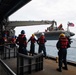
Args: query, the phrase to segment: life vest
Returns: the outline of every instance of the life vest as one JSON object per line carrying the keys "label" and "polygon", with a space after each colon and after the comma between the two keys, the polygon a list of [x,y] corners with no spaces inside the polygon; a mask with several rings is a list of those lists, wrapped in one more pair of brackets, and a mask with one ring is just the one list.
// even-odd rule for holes
{"label": "life vest", "polygon": [[58,29],[61,29],[62,28],[62,24],[61,23],[58,27]]}
{"label": "life vest", "polygon": [[42,35],[39,39],[39,43],[44,44],[45,42],[45,37],[43,36]]}
{"label": "life vest", "polygon": [[67,48],[68,44],[68,39],[66,37],[62,37],[58,40],[60,40],[60,48],[64,48],[62,49]]}
{"label": "life vest", "polygon": [[31,43],[35,43],[35,41],[36,41],[34,37],[32,37],[31,38],[30,37]]}
{"label": "life vest", "polygon": [[4,42],[7,42],[7,38],[5,37],[3,37]]}
{"label": "life vest", "polygon": [[16,41],[16,39],[14,38],[12,38],[11,41],[14,45]]}
{"label": "life vest", "polygon": [[24,34],[20,34],[18,38],[19,44],[22,44],[27,45],[26,38]]}

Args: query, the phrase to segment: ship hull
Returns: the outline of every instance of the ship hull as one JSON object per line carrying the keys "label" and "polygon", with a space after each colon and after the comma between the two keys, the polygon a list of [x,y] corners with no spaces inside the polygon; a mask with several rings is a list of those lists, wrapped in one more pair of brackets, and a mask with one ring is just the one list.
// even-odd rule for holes
{"label": "ship hull", "polygon": [[35,33],[35,35],[38,39],[40,37],[41,33],[44,33],[46,39],[49,40],[58,40],[60,34],[63,33],[68,37],[74,36],[75,34],[71,32],[65,31],[52,31],[48,32],[43,32]]}

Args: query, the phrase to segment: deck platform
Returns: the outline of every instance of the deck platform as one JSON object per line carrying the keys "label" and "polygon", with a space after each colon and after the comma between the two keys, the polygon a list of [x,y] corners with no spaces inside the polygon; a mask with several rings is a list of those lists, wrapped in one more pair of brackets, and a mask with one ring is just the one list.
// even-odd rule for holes
{"label": "deck platform", "polygon": [[[60,72],[56,71],[57,66],[58,68],[58,63],[56,63],[56,61],[49,59],[45,59],[44,57],[44,65],[43,63],[44,67],[43,65],[43,70],[37,72],[33,72],[30,74],[23,74],[26,75],[76,75],[76,66],[68,65],[68,70],[63,70],[62,68],[62,72]],[[13,58],[9,59],[3,60],[16,74],[17,72],[17,58]]]}

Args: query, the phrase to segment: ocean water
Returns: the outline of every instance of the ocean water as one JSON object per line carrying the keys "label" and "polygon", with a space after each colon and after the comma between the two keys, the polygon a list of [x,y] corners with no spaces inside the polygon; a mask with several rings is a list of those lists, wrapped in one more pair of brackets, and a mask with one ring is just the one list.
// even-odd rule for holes
{"label": "ocean water", "polygon": [[[48,56],[50,56],[57,57],[58,55],[58,53],[57,55],[58,51],[56,47],[57,40],[49,40],[51,41],[47,41],[45,45],[46,47],[46,51]],[[67,60],[75,61],[76,63],[76,39],[72,39],[73,42],[71,43],[71,47],[67,49]],[[38,45],[39,44],[35,43],[35,52],[38,53]],[[30,50],[30,41],[27,46],[27,50]]]}

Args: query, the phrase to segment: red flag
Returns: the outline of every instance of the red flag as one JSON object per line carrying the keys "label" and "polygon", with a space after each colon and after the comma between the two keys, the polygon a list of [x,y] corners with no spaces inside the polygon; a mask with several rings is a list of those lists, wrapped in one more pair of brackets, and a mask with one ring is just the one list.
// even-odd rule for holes
{"label": "red flag", "polygon": [[69,22],[68,25],[69,26],[74,27],[74,24]]}

